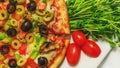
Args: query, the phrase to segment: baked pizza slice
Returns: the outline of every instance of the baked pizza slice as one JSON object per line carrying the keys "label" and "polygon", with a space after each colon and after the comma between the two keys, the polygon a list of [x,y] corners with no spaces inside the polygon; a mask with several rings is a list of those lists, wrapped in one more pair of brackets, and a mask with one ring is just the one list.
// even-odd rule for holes
{"label": "baked pizza slice", "polygon": [[48,68],[58,68],[64,59],[66,51],[70,41],[69,38],[69,36],[64,35],[62,35],[58,36],[60,35],[49,34],[48,37],[51,42],[49,42],[46,44],[42,46],[41,46],[40,50],[41,48],[41,53],[43,53],[38,56],[40,57],[44,57],[48,58]]}
{"label": "baked pizza slice", "polygon": [[49,0],[51,4],[51,1],[53,1],[51,5],[51,9],[52,9],[54,14],[54,18],[53,21],[50,22],[49,27],[53,33],[54,32],[56,34],[70,34],[70,31],[68,18],[67,7],[66,9],[65,1],[63,0]]}
{"label": "baked pizza slice", "polygon": [[64,59],[66,51],[67,48],[70,41],[69,37],[70,31],[68,20],[67,7],[66,9],[65,1],[63,0],[0,0],[0,68],[18,68],[16,67],[23,68],[57,68],[61,64]]}
{"label": "baked pizza slice", "polygon": [[[26,35],[27,43],[26,43],[21,40],[21,41],[17,39],[13,39],[11,43],[12,44],[6,44],[2,42],[0,44],[1,48],[0,59],[0,64],[1,62],[0,66],[3,68],[5,67],[3,66],[9,67],[7,68],[12,67],[29,68],[58,68],[64,59],[67,47],[68,47],[70,40],[69,41],[69,36],[67,35],[61,35],[49,34],[46,36],[39,35],[39,33],[36,33],[32,32],[34,33],[29,33]],[[23,40],[25,40],[24,38]]]}

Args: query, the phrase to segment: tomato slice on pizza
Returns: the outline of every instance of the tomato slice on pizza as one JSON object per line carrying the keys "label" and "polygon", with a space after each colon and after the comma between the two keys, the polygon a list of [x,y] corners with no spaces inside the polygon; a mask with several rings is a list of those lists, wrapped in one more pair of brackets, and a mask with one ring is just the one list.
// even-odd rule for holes
{"label": "tomato slice on pizza", "polygon": [[65,56],[66,50],[70,41],[69,38],[70,31],[68,19],[67,9],[64,0],[0,0],[0,68],[58,68],[62,62]]}

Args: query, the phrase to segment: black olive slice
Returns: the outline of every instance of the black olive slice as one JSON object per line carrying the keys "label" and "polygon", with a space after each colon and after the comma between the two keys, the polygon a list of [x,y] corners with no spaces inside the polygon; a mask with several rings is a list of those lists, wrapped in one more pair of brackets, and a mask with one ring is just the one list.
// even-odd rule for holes
{"label": "black olive slice", "polygon": [[22,31],[27,32],[32,29],[32,24],[30,20],[25,20],[22,25],[21,27]]}
{"label": "black olive slice", "polygon": [[8,54],[9,53],[9,49],[8,45],[2,45],[0,49],[1,54]]}
{"label": "black olive slice", "polygon": [[17,67],[17,63],[15,62],[18,62],[14,59],[10,59],[8,63],[8,64],[10,67],[11,68],[16,68]]}
{"label": "black olive slice", "polygon": [[29,2],[27,8],[29,11],[33,11],[36,10],[36,2],[32,0],[31,2],[30,0],[30,4]]}
{"label": "black olive slice", "polygon": [[40,67],[41,68],[46,68],[48,64],[48,61],[46,57],[39,57],[38,60],[38,64]]}
{"label": "black olive slice", "polygon": [[16,36],[17,32],[16,29],[12,28],[9,28],[7,31],[7,35],[10,37]]}
{"label": "black olive slice", "polygon": [[16,5],[14,4],[8,4],[6,8],[8,13],[10,14],[14,12],[15,12],[16,8]]}

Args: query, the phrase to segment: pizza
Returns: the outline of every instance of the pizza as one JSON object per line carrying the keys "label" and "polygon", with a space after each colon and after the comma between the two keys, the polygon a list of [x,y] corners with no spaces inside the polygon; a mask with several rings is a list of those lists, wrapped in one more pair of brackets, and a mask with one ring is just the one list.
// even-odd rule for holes
{"label": "pizza", "polygon": [[64,59],[67,47],[68,47],[70,40],[70,29],[69,25],[67,9],[64,0],[0,0],[0,68],[59,68],[59,67]]}

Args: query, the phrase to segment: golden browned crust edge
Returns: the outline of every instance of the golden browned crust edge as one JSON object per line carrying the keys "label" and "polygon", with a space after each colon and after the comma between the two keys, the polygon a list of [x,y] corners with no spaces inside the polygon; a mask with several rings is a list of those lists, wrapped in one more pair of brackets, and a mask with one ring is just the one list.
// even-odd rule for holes
{"label": "golden browned crust edge", "polygon": [[[59,67],[63,61],[64,60],[67,48],[70,42],[70,39],[67,39],[65,43],[65,47],[63,48],[61,52],[55,59],[52,65],[51,64],[49,68],[59,68]],[[69,28],[66,28],[66,30],[64,34],[70,34],[70,28],[69,23],[68,12],[65,2],[65,0],[57,0],[58,2],[57,3],[62,5],[60,7],[61,11],[59,12],[63,13],[62,17],[63,15],[66,20],[66,25],[67,23]]]}
{"label": "golden browned crust edge", "polygon": [[62,50],[60,54],[55,58],[53,64],[48,68],[59,68],[59,67],[63,61],[64,60],[67,48],[70,42],[70,40],[66,40],[65,45],[65,46]]}
{"label": "golden browned crust edge", "polygon": [[59,3],[60,3],[62,7],[61,6],[61,11],[60,11],[66,22],[65,24],[67,24],[67,29],[65,26],[65,34],[70,34],[70,29],[69,20],[67,7],[65,3],[65,0],[59,0],[58,4]]}
{"label": "golden browned crust edge", "polygon": [[[54,6],[57,7],[57,11],[61,14],[58,16],[57,15],[58,19],[62,19],[63,20],[58,23],[61,25],[57,26],[60,30],[61,31],[55,31],[55,29],[52,30],[56,33],[54,34],[70,34],[70,27],[69,23],[68,12],[67,7],[65,3],[65,0],[54,0]],[[54,28],[52,25],[50,28]],[[51,24],[54,25],[54,24],[55,23]]]}

